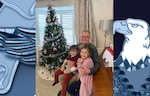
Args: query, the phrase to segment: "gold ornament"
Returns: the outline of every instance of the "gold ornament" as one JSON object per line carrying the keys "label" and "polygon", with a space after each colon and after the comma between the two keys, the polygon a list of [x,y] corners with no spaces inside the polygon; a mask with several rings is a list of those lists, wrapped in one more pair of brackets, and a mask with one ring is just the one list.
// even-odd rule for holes
{"label": "gold ornament", "polygon": [[62,63],[63,62],[62,59],[59,59],[59,62]]}
{"label": "gold ornament", "polygon": [[53,54],[49,54],[49,57],[53,56],[51,55]]}
{"label": "gold ornament", "polygon": [[48,21],[49,24],[51,21],[52,20],[48,18],[47,22]]}
{"label": "gold ornament", "polygon": [[44,54],[47,54],[47,50],[45,49],[43,50]]}
{"label": "gold ornament", "polygon": [[58,45],[58,48],[60,48],[60,45]]}
{"label": "gold ornament", "polygon": [[54,46],[53,51],[57,51],[57,48],[55,47]]}

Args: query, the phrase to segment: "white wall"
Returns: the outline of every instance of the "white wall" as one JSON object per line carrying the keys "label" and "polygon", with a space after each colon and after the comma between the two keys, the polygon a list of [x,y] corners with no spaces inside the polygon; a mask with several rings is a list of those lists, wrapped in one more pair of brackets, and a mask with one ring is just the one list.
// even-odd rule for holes
{"label": "white wall", "polygon": [[[105,47],[104,44],[105,40],[104,36],[104,32],[105,31],[99,30],[99,24],[100,20],[114,19],[113,18],[113,0],[92,0],[93,12],[94,16],[94,20],[96,29],[97,41],[97,46],[99,53],[99,54],[103,51]],[[42,1],[41,3],[41,1],[37,1],[36,6],[37,7],[47,7],[50,2],[53,6],[67,6],[74,5],[74,1],[72,0],[48,0],[50,1],[46,0],[45,1],[43,0]],[[109,46],[110,41],[110,37],[108,34],[106,40],[107,41],[106,44],[106,46]]]}
{"label": "white wall", "polygon": [[75,2],[72,0],[37,0],[36,5],[36,7],[46,7],[50,4],[49,3],[53,5],[54,6],[70,6],[75,5],[73,3]]}
{"label": "white wall", "polygon": [[[105,32],[101,30],[99,30],[99,26],[100,20],[114,19],[113,18],[113,0],[92,0],[93,10],[95,24],[97,33],[97,47],[100,54],[104,49],[105,47],[104,45],[105,41],[104,34]],[[112,39],[112,33],[110,37],[110,35],[107,35],[106,40],[106,46],[109,46],[110,42],[110,39]]]}

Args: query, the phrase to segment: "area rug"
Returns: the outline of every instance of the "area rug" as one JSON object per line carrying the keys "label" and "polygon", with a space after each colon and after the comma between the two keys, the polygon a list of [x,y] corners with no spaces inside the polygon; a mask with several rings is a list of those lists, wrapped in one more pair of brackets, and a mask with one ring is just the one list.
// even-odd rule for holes
{"label": "area rug", "polygon": [[37,70],[38,74],[42,79],[49,80],[54,80],[54,72],[52,70],[51,74],[49,70],[48,72],[48,68],[39,66],[39,68]]}

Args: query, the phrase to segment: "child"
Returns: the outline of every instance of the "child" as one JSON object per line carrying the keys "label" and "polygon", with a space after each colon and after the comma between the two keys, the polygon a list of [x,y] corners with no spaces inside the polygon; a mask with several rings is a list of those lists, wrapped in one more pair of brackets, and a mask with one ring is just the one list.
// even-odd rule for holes
{"label": "child", "polygon": [[69,55],[62,65],[60,69],[56,70],[55,73],[54,83],[51,85],[53,86],[59,82],[58,80],[58,76],[62,74],[64,74],[64,77],[62,81],[62,85],[61,96],[66,96],[66,92],[68,85],[68,84],[70,80],[74,75],[75,73],[76,68],[77,70],[76,65],[77,67],[76,63],[78,59],[79,55],[78,57],[78,47],[76,45],[72,45],[70,48],[70,52]]}
{"label": "child", "polygon": [[94,65],[92,58],[90,56],[91,52],[90,54],[90,50],[88,46],[83,46],[85,47],[81,48],[80,54],[81,58],[78,59],[77,66],[79,74],[78,75],[79,80],[80,78],[81,84],[80,85],[79,96],[91,96],[92,95],[93,85],[93,75],[85,74],[84,73],[86,72],[83,72],[84,67],[85,68],[92,68]]}

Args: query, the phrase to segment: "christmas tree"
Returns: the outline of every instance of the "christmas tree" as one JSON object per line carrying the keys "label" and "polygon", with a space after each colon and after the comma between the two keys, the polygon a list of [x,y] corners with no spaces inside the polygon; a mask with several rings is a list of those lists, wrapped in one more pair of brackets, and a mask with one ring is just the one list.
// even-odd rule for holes
{"label": "christmas tree", "polygon": [[62,65],[63,61],[67,58],[68,54],[68,48],[65,37],[64,38],[63,28],[59,22],[58,23],[58,18],[56,17],[56,13],[55,11],[49,3],[48,8],[48,10],[46,20],[47,26],[46,24],[44,38],[44,42],[41,54],[40,59],[39,65],[46,67],[47,67],[50,72],[53,70],[55,70]]}

